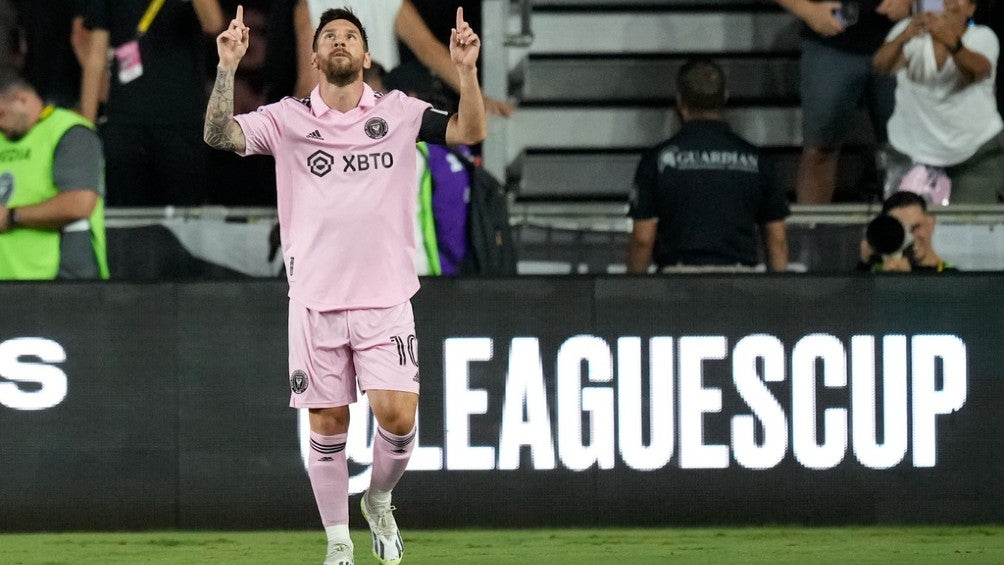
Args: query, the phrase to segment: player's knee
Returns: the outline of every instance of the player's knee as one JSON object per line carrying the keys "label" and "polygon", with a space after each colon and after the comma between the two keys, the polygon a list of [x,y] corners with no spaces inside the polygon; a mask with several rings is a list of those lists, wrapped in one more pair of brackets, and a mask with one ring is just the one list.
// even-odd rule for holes
{"label": "player's knee", "polygon": [[415,426],[415,416],[413,412],[409,414],[407,411],[385,414],[382,418],[378,418],[378,422],[381,428],[393,434],[403,436],[411,432]]}
{"label": "player's knee", "polygon": [[342,407],[338,408],[310,409],[310,429],[316,433],[324,435],[335,435],[347,432],[350,421],[350,414],[347,407]]}

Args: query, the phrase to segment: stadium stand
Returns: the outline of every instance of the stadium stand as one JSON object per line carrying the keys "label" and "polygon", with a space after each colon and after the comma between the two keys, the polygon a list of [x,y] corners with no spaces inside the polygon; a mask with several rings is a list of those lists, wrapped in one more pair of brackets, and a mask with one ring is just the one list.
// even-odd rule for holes
{"label": "stadium stand", "polygon": [[[780,158],[783,184],[791,192],[801,141],[798,90],[797,21],[767,0],[484,0],[481,68],[485,92],[496,98],[517,100],[519,111],[509,118],[489,117],[490,134],[483,146],[485,167],[507,185],[520,274],[605,273],[623,271],[630,223],[626,217],[628,190],[641,150],[675,131],[679,125],[672,106],[675,73],[685,59],[697,53],[713,56],[728,72],[731,96],[729,121],[738,132],[775,153]],[[267,237],[274,222],[274,209],[182,209],[108,210],[109,250],[114,278],[122,280],[176,279],[278,276],[281,265],[270,252]],[[852,144],[842,155],[838,190],[846,202],[821,206],[794,206],[788,222],[792,269],[813,272],[849,272],[857,262],[861,229],[879,209],[864,186],[872,158],[863,150],[871,140],[866,118],[860,115]],[[939,222],[934,245],[962,270],[1004,270],[1004,206],[953,206],[935,211]]]}
{"label": "stadium stand", "polygon": [[[799,22],[768,0],[484,0],[482,72],[487,94],[517,100],[519,111],[508,119],[491,118],[483,150],[487,169],[506,182],[512,201],[510,207],[522,273],[617,272],[624,257],[630,223],[624,218],[633,173],[642,150],[672,134],[680,125],[673,109],[675,73],[685,60],[695,55],[707,55],[722,64],[729,78],[731,99],[727,119],[737,132],[776,155],[783,187],[793,196],[795,172],[801,147],[801,112],[798,88]],[[840,157],[835,204],[821,207],[794,206],[788,227],[793,270],[838,272],[850,269],[856,259],[860,230],[875,210],[880,191],[872,147],[874,138],[863,111],[855,118],[852,135]],[[939,248],[957,252],[956,261],[966,269],[990,270],[1004,267],[997,227],[1004,221],[1004,207],[954,208],[940,211]]]}
{"label": "stadium stand", "polygon": [[[532,41],[522,48],[510,39],[505,92],[519,101],[520,111],[506,122],[498,121],[485,147],[486,157],[507,181],[518,202],[617,202],[626,200],[635,166],[642,149],[663,139],[678,128],[678,119],[673,110],[675,74],[684,60],[695,55],[708,55],[722,64],[731,82],[728,120],[737,132],[778,156],[785,190],[793,192],[795,167],[801,146],[801,116],[798,89],[798,23],[774,3],[761,0],[673,0],[623,1],[541,0],[533,3],[530,19]],[[867,147],[874,140],[864,114],[857,116],[846,157],[841,161],[837,198],[844,201],[866,201],[875,194],[873,157]],[[498,2],[486,1],[485,34],[492,33],[489,6]],[[486,70],[486,81],[494,80]]]}

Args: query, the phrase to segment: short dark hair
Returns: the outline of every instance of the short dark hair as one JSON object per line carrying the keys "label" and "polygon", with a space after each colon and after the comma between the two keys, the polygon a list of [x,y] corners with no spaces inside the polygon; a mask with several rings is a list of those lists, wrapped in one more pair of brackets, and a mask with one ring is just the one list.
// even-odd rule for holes
{"label": "short dark hair", "polygon": [[371,66],[363,70],[363,81],[369,83],[374,77],[386,86],[387,71],[383,65],[375,61],[371,61]]}
{"label": "short dark hair", "polygon": [[0,66],[0,95],[7,95],[13,90],[30,90],[34,91],[34,87],[14,69],[4,66]]}
{"label": "short dark hair", "polygon": [[926,214],[927,210],[927,200],[922,196],[916,193],[908,191],[898,191],[889,196],[883,203],[882,210],[882,214],[887,215],[894,209],[902,208],[915,205],[920,207]]}
{"label": "short dark hair", "polygon": [[368,51],[368,37],[364,27],[361,22],[351,9],[346,7],[335,9],[329,9],[322,13],[319,24],[315,31],[312,45],[313,51],[317,50],[319,34],[324,27],[331,22],[337,20],[345,20],[351,23],[357,27],[361,34],[365,51]]}
{"label": "short dark hair", "polygon": [[726,99],[726,91],[725,76],[721,67],[711,59],[701,58],[687,61],[680,69],[677,76],[677,91],[683,104],[690,109],[699,110],[718,110],[724,107]]}

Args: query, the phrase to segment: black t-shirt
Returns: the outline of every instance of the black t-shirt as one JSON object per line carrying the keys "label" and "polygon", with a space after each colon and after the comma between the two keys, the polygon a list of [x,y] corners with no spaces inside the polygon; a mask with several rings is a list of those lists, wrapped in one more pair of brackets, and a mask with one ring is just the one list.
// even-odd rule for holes
{"label": "black t-shirt", "polygon": [[725,122],[701,120],[686,122],[677,134],[646,152],[639,163],[635,176],[630,215],[634,219],[659,219],[653,257],[657,267],[679,264],[698,265],[757,264],[758,258],[755,237],[756,225],[784,219],[790,214],[786,198],[776,179],[770,159],[757,148],[734,133]]}
{"label": "black t-shirt", "polygon": [[[411,0],[414,5],[431,32],[441,43],[448,47],[452,28],[456,25],[456,12],[458,7],[463,7],[465,20],[470,24],[474,31],[483,38],[482,19],[482,4],[480,0],[458,0],[454,2],[445,2],[441,0]],[[403,42],[398,41],[400,64],[418,60],[416,56]]]}
{"label": "black t-shirt", "polygon": [[81,0],[16,0],[19,22],[24,31],[27,49],[23,74],[46,102],[65,107],[74,107],[78,102],[81,77],[80,67],[71,46],[70,39],[73,18],[81,13]]}
{"label": "black t-shirt", "polygon": [[[119,81],[119,66],[113,57],[111,68],[111,86],[106,111],[108,118],[117,122],[168,125],[197,125],[202,123],[207,101],[206,86],[207,82],[203,43],[207,40],[202,31],[191,2],[182,0],[166,0],[147,32],[138,41],[143,70],[142,75],[124,84]],[[137,38],[137,26],[149,5],[149,0],[88,0],[85,18],[85,27],[108,30],[110,47],[114,49]]]}
{"label": "black t-shirt", "polygon": [[843,0],[844,5],[852,4],[856,6],[858,11],[857,22],[847,26],[844,32],[836,36],[830,37],[825,37],[816,33],[803,23],[802,32],[804,36],[825,45],[844,51],[872,55],[884,42],[886,36],[894,23],[885,16],[875,12],[875,8],[880,4],[880,0]]}

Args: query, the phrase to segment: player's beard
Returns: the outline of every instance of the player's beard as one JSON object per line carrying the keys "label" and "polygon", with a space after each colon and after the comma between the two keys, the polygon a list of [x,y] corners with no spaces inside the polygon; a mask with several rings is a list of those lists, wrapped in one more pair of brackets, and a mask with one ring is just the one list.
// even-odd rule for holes
{"label": "player's beard", "polygon": [[362,66],[362,59],[353,59],[350,55],[338,56],[332,54],[326,59],[322,60],[321,71],[329,83],[339,87],[343,87],[355,81],[361,76]]}

